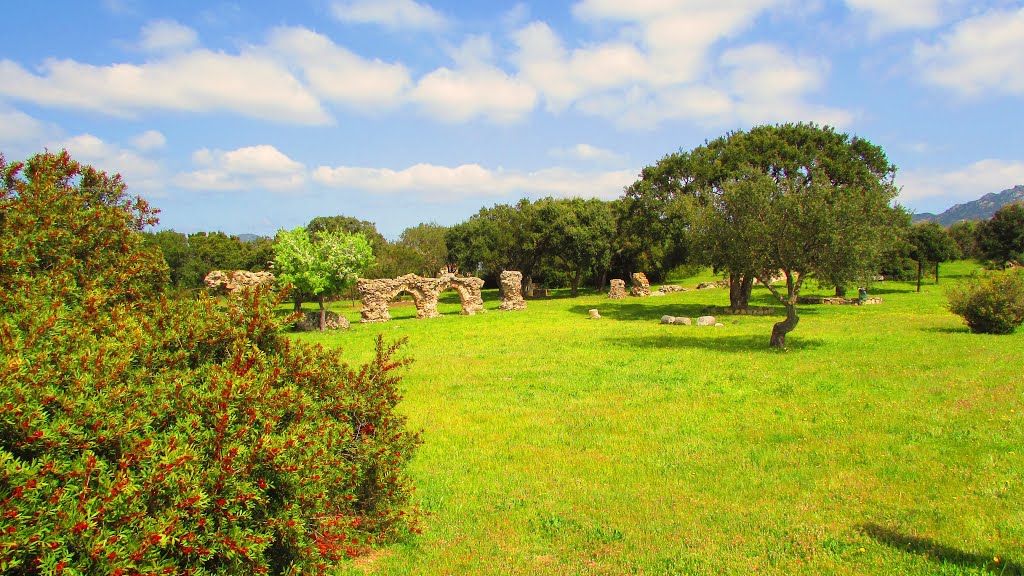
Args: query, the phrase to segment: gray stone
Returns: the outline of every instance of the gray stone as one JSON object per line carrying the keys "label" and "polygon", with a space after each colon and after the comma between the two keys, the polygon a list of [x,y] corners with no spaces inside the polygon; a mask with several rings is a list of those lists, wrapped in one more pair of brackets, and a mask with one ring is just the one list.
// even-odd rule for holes
{"label": "gray stone", "polygon": [[688,317],[678,317],[674,319],[673,324],[678,325],[684,325],[688,326],[692,325],[692,320]]}
{"label": "gray stone", "polygon": [[722,323],[715,323],[714,326],[717,327],[724,327],[724,324]]}
{"label": "gray stone", "polygon": [[675,317],[667,315],[666,315],[661,318],[661,324],[671,324],[675,321]]}
{"label": "gray stone", "polygon": [[696,326],[713,326],[716,322],[715,317],[711,316],[702,316],[697,319]]}
{"label": "gray stone", "polygon": [[600,319],[601,317],[599,313],[598,309],[591,309],[587,312],[589,313],[589,318],[592,319]]}

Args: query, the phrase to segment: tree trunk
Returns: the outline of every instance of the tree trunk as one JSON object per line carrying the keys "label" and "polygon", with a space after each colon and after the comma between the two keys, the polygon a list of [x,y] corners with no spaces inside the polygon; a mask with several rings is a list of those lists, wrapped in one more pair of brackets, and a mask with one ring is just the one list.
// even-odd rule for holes
{"label": "tree trunk", "polygon": [[753,285],[754,277],[751,273],[743,274],[730,272],[730,307],[733,309],[745,309],[748,307]]}
{"label": "tree trunk", "polygon": [[939,264],[937,261],[935,264],[934,276],[935,278],[935,284],[939,284]]}
{"label": "tree trunk", "polygon": [[319,323],[321,332],[326,331],[326,309],[324,303],[325,297],[322,295],[318,296],[318,300],[320,307],[320,319]]}
{"label": "tree trunk", "polygon": [[922,270],[922,262],[918,260],[917,265],[917,292],[919,293],[921,292]]}
{"label": "tree trunk", "polygon": [[302,302],[301,296],[300,298],[297,292],[295,293],[294,302],[294,312],[298,313],[301,312]]}
{"label": "tree trunk", "polygon": [[596,288],[598,292],[603,292],[605,287],[607,283],[608,270],[606,268],[601,274],[599,278],[598,284]]}
{"label": "tree trunk", "polygon": [[842,286],[836,286],[835,289],[835,296],[845,298],[846,294],[846,288]]}
{"label": "tree trunk", "polygon": [[774,348],[785,349],[785,344],[786,334],[793,330],[797,325],[799,320],[795,304],[795,298],[790,298],[791,301],[786,303],[786,311],[787,315],[785,320],[774,324],[770,341],[770,347]]}
{"label": "tree trunk", "polygon": [[578,268],[574,274],[571,287],[571,296],[575,298],[578,294],[578,288],[580,283],[581,277],[581,272]]}

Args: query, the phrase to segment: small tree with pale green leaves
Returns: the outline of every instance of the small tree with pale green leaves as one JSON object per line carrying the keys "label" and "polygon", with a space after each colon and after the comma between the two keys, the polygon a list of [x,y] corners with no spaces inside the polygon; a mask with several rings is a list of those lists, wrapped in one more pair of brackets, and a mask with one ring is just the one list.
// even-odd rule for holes
{"label": "small tree with pale green leaves", "polygon": [[320,309],[320,331],[326,330],[326,298],[342,292],[351,286],[357,279],[373,262],[372,248],[363,234],[348,234],[342,231],[322,230],[314,234],[312,240],[304,227],[298,227],[290,231],[282,230],[278,232],[274,246],[275,256],[274,266],[278,281],[283,284],[292,286],[303,293],[311,295],[318,301]]}

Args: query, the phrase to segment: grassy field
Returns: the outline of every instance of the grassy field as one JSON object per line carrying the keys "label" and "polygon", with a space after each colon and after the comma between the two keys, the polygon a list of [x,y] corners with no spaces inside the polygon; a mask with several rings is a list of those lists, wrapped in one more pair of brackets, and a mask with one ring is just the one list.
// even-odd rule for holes
{"label": "grassy field", "polygon": [[[423,533],[357,562],[351,572],[378,574],[1024,574],[1024,329],[1011,336],[973,335],[946,309],[943,288],[975,269],[972,263],[945,264],[940,286],[927,282],[919,295],[911,284],[883,282],[870,291],[885,300],[880,306],[801,306],[801,320],[784,353],[767,349],[773,317],[719,317],[726,327],[710,328],[659,325],[661,315],[698,317],[706,306],[728,304],[727,289],[692,290],[698,279],[679,280],[692,291],[662,297],[611,301],[602,295],[532,300],[525,312],[499,312],[497,291],[484,292],[488,314],[463,317],[454,292],[445,293],[441,319],[415,320],[412,306],[393,306],[391,323],[353,326],[347,333],[297,336],[340,349],[350,363],[368,359],[376,333],[410,339],[404,353],[415,359],[404,380],[406,397],[400,408],[426,440],[410,468],[425,517]],[[767,291],[755,289],[754,305],[770,304]],[[588,320],[587,309],[599,308],[602,320]],[[334,304],[356,323],[357,311]]]}

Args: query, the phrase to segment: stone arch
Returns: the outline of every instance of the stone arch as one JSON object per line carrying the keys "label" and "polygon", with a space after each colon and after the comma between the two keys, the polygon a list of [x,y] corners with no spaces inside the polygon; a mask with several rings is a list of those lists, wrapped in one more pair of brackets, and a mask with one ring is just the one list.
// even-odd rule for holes
{"label": "stone arch", "polygon": [[452,287],[459,294],[462,304],[461,314],[471,315],[486,312],[480,291],[484,283],[482,279],[474,277],[459,277],[452,274],[444,274],[438,278],[427,278],[412,274],[408,274],[394,279],[359,279],[356,286],[362,297],[361,323],[390,321],[388,306],[393,298],[404,291],[413,297],[418,319],[440,317],[437,307],[439,295],[445,289]]}

